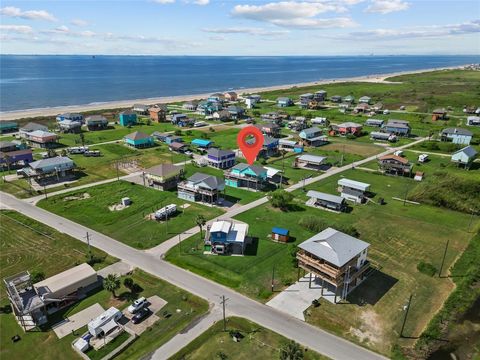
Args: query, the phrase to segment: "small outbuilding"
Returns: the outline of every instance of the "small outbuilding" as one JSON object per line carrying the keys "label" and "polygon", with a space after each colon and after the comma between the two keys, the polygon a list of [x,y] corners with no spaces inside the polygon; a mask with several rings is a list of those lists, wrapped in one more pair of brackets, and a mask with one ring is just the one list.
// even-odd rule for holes
{"label": "small outbuilding", "polygon": [[271,238],[274,240],[281,242],[288,242],[290,237],[289,234],[289,230],[287,229],[282,228],[278,227],[273,227],[272,229]]}

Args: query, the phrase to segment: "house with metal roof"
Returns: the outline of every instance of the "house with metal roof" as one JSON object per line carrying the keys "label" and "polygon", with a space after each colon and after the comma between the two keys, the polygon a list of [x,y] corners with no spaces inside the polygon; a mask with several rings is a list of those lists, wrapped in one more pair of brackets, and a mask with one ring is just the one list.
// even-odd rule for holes
{"label": "house with metal roof", "polygon": [[74,120],[64,120],[58,123],[58,125],[59,131],[65,133],[79,133],[83,130],[81,129],[82,125],[82,122]]}
{"label": "house with metal roof", "polygon": [[444,141],[450,141],[455,144],[469,145],[472,139],[473,135],[474,134],[470,131],[465,129],[459,128],[447,128],[443,130],[442,130],[440,134],[441,140]]}
{"label": "house with metal roof", "polygon": [[388,121],[386,125],[384,125],[384,131],[390,133],[392,133],[398,136],[404,136],[408,137],[410,135],[411,129],[408,121],[398,120],[392,119]]}
{"label": "house with metal roof", "polygon": [[319,207],[339,212],[344,211],[347,207],[346,201],[344,197],[334,195],[312,190],[307,191],[307,197],[309,197],[309,200],[307,200],[306,205],[315,207]]}
{"label": "house with metal roof", "polygon": [[84,121],[84,118],[82,114],[78,113],[64,113],[56,116],[57,123],[58,122],[62,122],[67,120],[72,121],[77,121],[81,123],[85,122]]}
{"label": "house with metal roof", "polygon": [[343,100],[342,96],[338,95],[335,95],[331,97],[330,100],[335,103],[341,103]]}
{"label": "house with metal roof", "polygon": [[230,106],[227,107],[229,108],[225,109],[229,112],[232,119],[239,119],[243,117],[245,113],[245,109],[239,106],[232,105]]}
{"label": "house with metal roof", "polygon": [[332,228],[328,228],[308,239],[300,244],[297,254],[298,266],[321,280],[322,286],[322,296],[324,288],[331,289],[335,294],[334,302],[337,303],[337,296],[341,299],[346,299],[348,294],[362,282],[366,277],[370,264],[367,258],[370,244],[366,242]]}
{"label": "house with metal roof", "polygon": [[235,165],[235,152],[231,150],[227,149],[224,150],[216,148],[210,148],[204,157],[207,162],[209,166],[220,169],[226,169],[231,167]]}
{"label": "house with metal roof", "polygon": [[40,130],[41,131],[48,132],[48,128],[47,126],[32,122],[29,122],[24,126],[19,129],[20,136],[24,138],[27,138],[29,133]]}
{"label": "house with metal roof", "polygon": [[298,141],[283,139],[279,139],[279,150],[291,152],[295,152],[299,153],[303,152],[303,145],[298,142]]}
{"label": "house with metal roof", "polygon": [[170,143],[169,144],[169,148],[170,150],[175,152],[182,153],[186,152],[188,149],[188,145],[187,145],[182,142],[172,142]]}
{"label": "house with metal roof", "polygon": [[85,122],[86,125],[88,130],[91,131],[102,130],[107,129],[108,125],[108,121],[107,118],[102,115],[93,115],[86,117]]}
{"label": "house with metal roof", "polygon": [[353,201],[356,203],[362,203],[368,199],[366,195],[370,188],[370,184],[365,183],[344,178],[342,178],[337,182],[338,186],[338,190],[341,194],[341,197],[347,200]]}
{"label": "house with metal roof", "polygon": [[406,176],[411,176],[412,174],[413,164],[409,162],[407,158],[391,154],[387,154],[378,158],[378,164],[381,171],[388,174]]}
{"label": "house with metal roof", "polygon": [[205,251],[215,254],[220,254],[224,255],[229,254],[243,255],[247,244],[248,224],[230,220],[218,220],[209,225],[208,224],[205,239]]}
{"label": "house with metal roof", "polygon": [[166,117],[168,109],[169,108],[163,107],[154,107],[156,106],[148,108],[148,113],[151,120],[158,123],[162,122],[166,122]]}
{"label": "house with metal roof", "polygon": [[319,90],[314,93],[314,100],[319,101],[325,101],[327,97],[327,91],[323,90]]}
{"label": "house with metal roof", "polygon": [[470,168],[471,164],[475,159],[478,153],[472,146],[468,146],[459,150],[452,154],[451,159],[451,161],[466,168]]}
{"label": "house with metal roof", "polygon": [[217,110],[219,111],[215,111],[212,116],[215,120],[223,121],[227,121],[231,119],[232,117],[231,113],[227,110]]}
{"label": "house with metal roof", "polygon": [[206,149],[210,148],[213,144],[213,141],[206,139],[195,139],[191,141],[191,145],[196,147]]}
{"label": "house with metal roof", "polygon": [[250,165],[245,163],[239,163],[233,167],[225,172],[225,183],[227,186],[239,188],[247,188],[255,190],[260,190],[266,187],[268,183],[267,178],[267,170],[263,167],[254,165]]}
{"label": "house with metal roof", "polygon": [[384,123],[384,120],[380,119],[374,119],[370,118],[372,119],[367,119],[365,123],[366,126],[375,127],[382,127]]}
{"label": "house with metal roof", "polygon": [[299,136],[303,141],[304,145],[309,146],[319,146],[328,143],[328,138],[326,135],[322,135],[322,132],[323,133],[321,129],[317,127],[311,127],[302,130],[299,132]]}
{"label": "house with metal roof", "polygon": [[199,102],[195,100],[191,100],[193,101],[188,101],[184,103],[183,102],[182,108],[186,110],[193,111],[195,111],[197,109]]}
{"label": "house with metal roof", "polygon": [[314,94],[312,93],[304,93],[306,94],[301,94],[299,97],[300,107],[305,108],[307,108],[312,100],[314,100]]}
{"label": "house with metal roof", "polygon": [[467,119],[466,125],[471,126],[480,126],[480,116],[468,116]]}
{"label": "house with metal roof", "polygon": [[147,181],[149,186],[155,188],[162,190],[168,190],[172,189],[176,187],[178,182],[184,174],[184,167],[171,164],[160,164],[149,168],[144,171],[144,175]]}
{"label": "house with metal roof", "polygon": [[284,228],[277,227],[273,227],[271,232],[271,236],[272,240],[280,242],[284,242],[284,243],[288,242],[290,238],[289,234],[289,230]]}
{"label": "house with metal roof", "polygon": [[378,132],[372,131],[370,134],[370,138],[373,140],[388,141],[393,142],[397,141],[397,137],[396,135],[392,133]]}
{"label": "house with metal roof", "polygon": [[57,134],[51,132],[40,130],[37,130],[25,133],[25,138],[29,146],[33,147],[42,148],[47,148],[45,149],[53,148],[58,146],[58,138]]}
{"label": "house with metal roof", "polygon": [[197,172],[186,180],[181,182],[177,185],[178,193],[178,197],[185,200],[197,202],[206,202],[212,204],[219,202],[219,197],[222,191],[224,191],[225,183],[223,179],[207,174]]}
{"label": "house with metal roof", "polygon": [[126,110],[119,113],[119,124],[122,126],[126,127],[134,125],[137,123],[137,115],[134,111],[130,110]]}
{"label": "house with metal roof", "polygon": [[137,131],[134,132],[125,136],[124,139],[125,144],[137,148],[143,148],[150,147],[154,145],[154,141],[153,137],[144,133]]}
{"label": "house with metal roof", "polygon": [[367,96],[363,96],[359,98],[358,103],[370,104],[371,100],[371,97]]}
{"label": "house with metal roof", "polygon": [[276,99],[277,106],[280,107],[288,107],[293,105],[293,101],[288,97],[280,97]]}
{"label": "house with metal roof", "polygon": [[347,95],[347,96],[343,98],[343,102],[352,104],[353,103],[355,102],[355,98],[351,95]]}
{"label": "house with metal roof", "polygon": [[27,166],[21,170],[26,177],[40,178],[51,177],[49,176],[65,177],[75,169],[75,163],[70,158],[61,156],[58,156],[50,158],[29,162]]}
{"label": "house with metal roof", "polygon": [[294,163],[294,167],[301,167],[314,170],[320,170],[324,169],[322,165],[324,165],[327,158],[327,157],[315,155],[307,154],[302,154],[304,155],[297,156]]}
{"label": "house with metal roof", "polygon": [[149,106],[144,104],[142,104],[136,103],[138,104],[134,104],[132,108],[133,111],[139,114],[145,115],[148,114],[149,110]]}

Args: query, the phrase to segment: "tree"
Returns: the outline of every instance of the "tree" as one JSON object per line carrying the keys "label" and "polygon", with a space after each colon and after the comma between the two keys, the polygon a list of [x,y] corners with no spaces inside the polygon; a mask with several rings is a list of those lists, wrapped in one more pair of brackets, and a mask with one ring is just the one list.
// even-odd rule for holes
{"label": "tree", "polygon": [[290,204],[294,197],[292,194],[286,191],[281,189],[278,189],[274,191],[270,193],[269,192],[268,198],[272,206],[276,208],[280,208],[282,210],[286,210]]}
{"label": "tree", "polygon": [[195,222],[196,220],[196,225],[199,226],[200,230],[200,242],[203,238],[203,227],[206,223],[206,220],[204,216],[200,214],[196,216]]}
{"label": "tree", "polygon": [[181,136],[182,135],[182,131],[178,129],[176,129],[174,133],[176,137],[177,136]]}
{"label": "tree", "polygon": [[82,145],[83,148],[85,145],[85,135],[82,133],[79,134],[80,141]]}
{"label": "tree", "polygon": [[134,282],[132,278],[126,277],[128,278],[125,278],[123,283],[125,287],[129,289],[130,291],[133,288],[134,284]]}
{"label": "tree", "polygon": [[294,341],[290,341],[290,342],[284,345],[280,350],[280,360],[302,360],[304,357],[304,353],[300,345]]}
{"label": "tree", "polygon": [[121,284],[119,278],[114,274],[109,274],[104,280],[103,285],[104,289],[112,293],[113,297],[117,298],[116,297],[116,295],[115,291],[119,289]]}

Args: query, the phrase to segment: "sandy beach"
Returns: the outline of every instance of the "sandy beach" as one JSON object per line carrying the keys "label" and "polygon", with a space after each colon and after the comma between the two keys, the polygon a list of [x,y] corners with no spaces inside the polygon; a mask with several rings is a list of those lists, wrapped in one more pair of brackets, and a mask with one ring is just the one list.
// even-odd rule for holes
{"label": "sandy beach", "polygon": [[[24,118],[44,116],[54,116],[61,113],[68,112],[80,112],[132,107],[134,103],[152,104],[157,103],[165,103],[180,102],[204,98],[208,97],[211,93],[205,93],[201,94],[195,94],[153,98],[135,99],[95,103],[44,108],[9,111],[10,112],[0,112],[0,121],[14,120]],[[377,74],[355,77],[332,79],[327,79],[309,82],[262,87],[252,88],[246,88],[234,90],[239,94],[248,94],[287,89],[293,87],[300,87],[320,85],[332,83],[350,82],[355,81],[380,83],[385,82],[386,78],[394,76],[450,69],[456,69],[463,68],[465,65],[459,66],[434,68],[383,74]]]}

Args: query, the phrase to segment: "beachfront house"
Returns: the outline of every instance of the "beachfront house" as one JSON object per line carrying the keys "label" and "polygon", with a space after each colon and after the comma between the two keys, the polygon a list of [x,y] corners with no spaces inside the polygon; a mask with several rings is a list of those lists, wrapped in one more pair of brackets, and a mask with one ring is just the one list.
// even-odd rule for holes
{"label": "beachfront house", "polygon": [[267,180],[267,169],[259,166],[246,164],[244,163],[239,163],[229,170],[225,171],[225,183],[227,186],[239,188],[247,188],[255,190],[260,190],[266,187],[268,183]]}
{"label": "beachfront house", "polygon": [[62,122],[67,120],[72,121],[77,121],[81,123],[85,122],[84,121],[84,118],[82,114],[78,113],[64,113],[56,116],[57,123],[58,122]]}
{"label": "beachfront house", "polygon": [[408,121],[401,120],[397,120],[391,119],[393,120],[388,120],[387,124],[383,128],[385,132],[392,133],[398,136],[402,136],[406,137],[410,136],[411,130],[410,126]]}
{"label": "beachfront house", "polygon": [[452,154],[451,159],[451,161],[455,163],[460,166],[462,166],[468,169],[471,165],[472,163],[475,159],[478,153],[472,146],[468,146],[459,150]]}
{"label": "beachfront house", "polygon": [[309,105],[312,100],[314,100],[314,94],[310,93],[304,93],[306,94],[301,94],[299,97],[300,107],[304,108],[308,108]]}
{"label": "beachfront house", "polygon": [[107,129],[108,125],[108,121],[107,118],[102,115],[91,115],[86,118],[85,121],[87,128],[90,131],[94,131]]}
{"label": "beachfront house", "polygon": [[28,163],[26,167],[22,168],[21,171],[24,176],[40,180],[40,179],[45,180],[50,179],[57,180],[68,177],[73,173],[75,167],[75,163],[70,158],[61,156],[57,156],[51,158],[43,159],[35,161]]}
{"label": "beachfront house", "polygon": [[166,122],[166,117],[168,110],[169,109],[165,106],[160,106],[162,107],[150,107],[148,110],[149,116],[151,120],[158,123],[162,122]]}
{"label": "beachfront house", "polygon": [[238,94],[236,92],[232,91],[229,91],[224,93],[224,99],[228,101],[237,101],[238,99]]}
{"label": "beachfront house", "polygon": [[239,221],[225,220],[218,220],[207,226],[204,250],[213,254],[220,254],[224,255],[228,254],[243,255],[247,244],[248,224],[237,222]]}
{"label": "beachfront house", "polygon": [[327,98],[327,91],[323,90],[319,90],[314,93],[314,100],[317,101],[322,102],[326,100]]}
{"label": "beachfront house", "polygon": [[147,115],[149,112],[149,106],[144,104],[140,104],[138,103],[133,105],[132,110],[138,114],[145,115]]}
{"label": "beachfront house", "polygon": [[293,105],[293,101],[288,97],[280,97],[276,100],[278,108],[279,107],[288,107]]}
{"label": "beachfront house", "polygon": [[338,180],[338,190],[341,194],[341,197],[356,203],[362,203],[367,200],[367,193],[370,188],[370,184],[365,183],[344,178]]}
{"label": "beachfront house", "polygon": [[228,107],[226,110],[230,113],[230,117],[233,119],[239,119],[243,117],[245,112],[245,109],[239,106],[231,105],[232,106],[228,106]]}
{"label": "beachfront house", "polygon": [[197,172],[186,180],[181,182],[177,185],[178,193],[178,197],[181,199],[196,202],[204,202],[214,204],[218,202],[221,192],[224,191],[225,183],[223,179],[207,174]]}
{"label": "beachfront house", "polygon": [[16,122],[8,121],[0,121],[0,133],[2,134],[10,132],[14,132],[18,130],[18,125]]}
{"label": "beachfront house", "polygon": [[134,125],[137,123],[137,114],[131,110],[126,110],[119,113],[119,124],[122,126],[126,127]]}
{"label": "beachfront house", "polygon": [[330,100],[335,103],[341,103],[343,100],[342,96],[336,95],[335,95],[331,97]]}
{"label": "beachfront house", "polygon": [[261,124],[255,125],[264,135],[267,135],[271,137],[278,137],[280,134],[281,127],[275,123],[269,123],[265,124]]}
{"label": "beachfront house", "polygon": [[372,132],[370,133],[370,137],[372,140],[381,141],[386,141],[395,142],[397,141],[397,137],[396,135],[392,133],[378,132]]}
{"label": "beachfront house", "polygon": [[343,197],[312,190],[309,190],[307,193],[308,201],[307,199],[306,205],[315,207],[319,207],[339,212],[344,211],[347,207],[346,201]]}
{"label": "beachfront house", "polygon": [[390,174],[392,175],[411,176],[412,172],[413,164],[409,162],[406,158],[392,154],[388,154],[378,158],[378,163],[380,170],[384,173]]}
{"label": "beachfront house", "polygon": [[367,104],[367,105],[371,103],[371,97],[367,96],[363,96],[359,98],[358,103],[360,103]]}
{"label": "beachfront house", "polygon": [[162,190],[167,190],[174,189],[179,181],[183,175],[184,171],[184,167],[171,164],[160,164],[144,170],[144,175],[147,180],[150,187],[156,188]]}
{"label": "beachfront house", "polygon": [[54,133],[46,131],[40,130],[36,130],[25,134],[25,138],[28,145],[32,147],[50,149],[58,146],[58,136]]}
{"label": "beachfront house", "polygon": [[235,152],[231,150],[224,150],[216,148],[209,148],[204,158],[208,163],[209,166],[220,169],[226,169],[231,167],[235,165]]}
{"label": "beachfront house", "polygon": [[380,119],[375,119],[371,118],[373,119],[367,119],[365,123],[365,126],[374,127],[379,127],[379,128],[383,127],[384,123],[384,120]]}
{"label": "beachfront house", "polygon": [[191,141],[191,145],[200,149],[206,149],[210,148],[213,144],[213,141],[206,139],[195,139]]}
{"label": "beachfront house", "polygon": [[70,120],[64,120],[58,123],[58,125],[59,131],[63,133],[80,133],[82,130],[82,124],[80,121]]}
{"label": "beachfront house", "polygon": [[143,148],[150,147],[154,145],[154,141],[153,137],[144,133],[137,131],[134,132],[130,134],[129,134],[124,137],[124,141],[126,145],[136,148]]}
{"label": "beachfront house", "polygon": [[442,108],[439,108],[432,111],[432,121],[442,120],[446,120],[447,118],[447,112],[446,110]]}
{"label": "beachfront house", "polygon": [[331,132],[330,130],[331,135],[338,135],[345,136],[347,135],[360,136],[362,131],[362,125],[352,122],[347,122],[336,125],[331,125]]}
{"label": "beachfront house", "polygon": [[466,125],[471,126],[480,126],[480,116],[468,116],[467,119]]}
{"label": "beachfront house", "polygon": [[332,302],[337,303],[337,296],[341,299],[346,299],[348,294],[360,284],[366,277],[370,264],[367,258],[370,244],[332,228],[328,228],[299,244],[299,250],[296,255],[298,262],[298,266],[321,280],[321,295],[323,296],[325,290],[333,293],[334,298]]}
{"label": "beachfront house", "polygon": [[299,132],[299,136],[302,140],[305,146],[313,146],[315,147],[328,143],[328,137],[324,135],[322,135],[322,131],[320,128],[316,127],[310,127],[312,128],[307,128],[302,130]]}
{"label": "beachfront house", "polygon": [[308,154],[304,154],[295,158],[294,167],[297,168],[301,167],[306,169],[317,170],[326,170],[325,166],[324,165],[327,158],[327,157],[320,156]]}
{"label": "beachfront house", "polygon": [[48,128],[47,126],[32,122],[29,122],[24,126],[19,129],[19,133],[20,137],[25,138],[27,138],[29,133],[33,132],[34,131],[41,131],[48,132]]}
{"label": "beachfront house", "polygon": [[205,115],[205,116],[212,115],[215,111],[219,111],[224,108],[223,107],[222,103],[217,101],[200,101],[198,105],[196,110],[198,114]]}
{"label": "beachfront house", "polygon": [[473,135],[473,133],[468,130],[460,128],[447,128],[443,130],[442,130],[440,134],[442,142],[443,141],[450,141],[455,144],[469,145],[472,139]]}
{"label": "beachfront house", "polygon": [[226,99],[224,94],[222,93],[214,93],[209,96],[207,100],[209,101],[216,102],[224,102]]}

